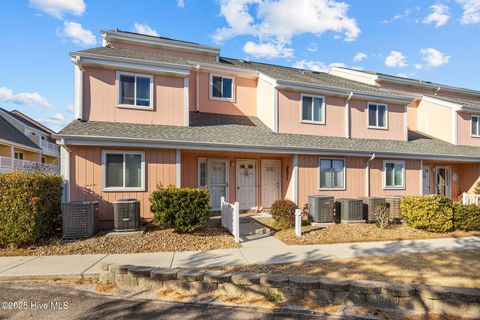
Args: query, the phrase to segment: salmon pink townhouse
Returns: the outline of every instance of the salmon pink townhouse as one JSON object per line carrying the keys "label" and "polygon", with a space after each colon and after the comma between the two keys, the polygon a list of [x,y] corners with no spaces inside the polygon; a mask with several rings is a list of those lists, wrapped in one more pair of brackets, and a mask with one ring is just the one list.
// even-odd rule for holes
{"label": "salmon pink townhouse", "polygon": [[[470,192],[480,175],[480,120],[480,92],[475,92],[466,98],[451,88],[452,95],[441,99],[431,92],[422,99],[417,91],[330,74],[222,57],[218,48],[194,43],[115,30],[102,32],[103,42],[102,47],[70,53],[75,70],[75,119],[57,135],[61,145],[61,169],[66,182],[65,201],[96,200],[100,202],[100,219],[104,226],[111,226],[113,218],[113,202],[122,198],[140,199],[142,218],[152,218],[148,197],[158,184],[204,188],[210,190],[212,210],[219,210],[221,196],[231,202],[238,201],[242,210],[261,210],[270,208],[275,199],[289,198],[302,208],[309,195],[329,195],[337,197],[413,195],[437,193],[456,199],[464,192]],[[469,100],[468,105],[454,99]]]}

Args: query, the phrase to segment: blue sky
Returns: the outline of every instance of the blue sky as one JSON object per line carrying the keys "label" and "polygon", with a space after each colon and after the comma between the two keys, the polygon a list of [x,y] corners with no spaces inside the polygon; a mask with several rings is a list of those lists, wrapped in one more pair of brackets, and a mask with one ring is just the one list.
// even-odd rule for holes
{"label": "blue sky", "polygon": [[1,1],[0,35],[2,42],[0,53],[0,105],[8,109],[17,109],[58,131],[72,119],[73,91],[73,68],[68,52],[102,45],[99,30],[117,28],[130,31],[139,31],[221,47],[223,56],[234,57],[317,70],[327,70],[333,64],[411,77],[480,90],[480,64],[478,60],[480,56],[480,0],[398,0],[394,1],[380,0],[190,0],[115,1],[68,0],[27,0],[23,1]]}

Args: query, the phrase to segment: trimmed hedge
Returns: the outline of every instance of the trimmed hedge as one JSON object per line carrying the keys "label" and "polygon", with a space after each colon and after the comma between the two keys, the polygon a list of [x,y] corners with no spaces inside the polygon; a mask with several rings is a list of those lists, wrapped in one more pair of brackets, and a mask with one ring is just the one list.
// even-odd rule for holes
{"label": "trimmed hedge", "polygon": [[401,199],[401,209],[402,215],[409,225],[415,228],[435,232],[447,232],[452,230],[454,226],[453,223],[453,217],[452,202],[449,198],[442,196],[408,196]]}
{"label": "trimmed hedge", "polygon": [[275,227],[282,229],[287,229],[293,227],[295,223],[295,210],[297,207],[295,203],[289,200],[282,199],[275,201],[272,205],[272,217],[274,220]]}
{"label": "trimmed hedge", "polygon": [[0,246],[21,246],[34,244],[41,239],[53,235],[56,229],[61,226],[61,208],[62,178],[58,175],[52,175],[41,173],[30,173],[17,172],[13,173],[5,174],[0,175]]}
{"label": "trimmed hedge", "polygon": [[480,207],[473,205],[464,205],[456,202],[453,206],[453,223],[456,229],[466,231],[480,231]]}
{"label": "trimmed hedge", "polygon": [[150,195],[151,208],[154,218],[153,223],[162,228],[173,228],[180,232],[193,232],[206,224],[210,215],[210,198],[208,190],[204,189],[184,188],[177,188],[172,186],[166,187],[159,185],[156,190]]}

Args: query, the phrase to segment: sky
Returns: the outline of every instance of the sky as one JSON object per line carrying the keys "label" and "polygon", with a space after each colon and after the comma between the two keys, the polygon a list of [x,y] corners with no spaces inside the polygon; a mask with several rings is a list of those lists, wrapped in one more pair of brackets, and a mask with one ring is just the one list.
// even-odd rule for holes
{"label": "sky", "polygon": [[95,0],[19,0],[0,2],[0,106],[10,110],[17,109],[57,131],[73,120],[73,67],[68,52],[101,46],[100,30],[120,28],[118,29],[191,41],[219,47],[223,56],[238,58],[327,72],[330,67],[336,65],[409,77],[480,90],[480,40],[480,0],[227,0]]}

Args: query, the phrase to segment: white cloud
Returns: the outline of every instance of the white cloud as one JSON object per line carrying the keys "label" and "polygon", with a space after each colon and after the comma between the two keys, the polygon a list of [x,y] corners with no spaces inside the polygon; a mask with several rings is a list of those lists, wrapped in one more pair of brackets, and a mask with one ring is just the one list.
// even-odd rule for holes
{"label": "white cloud", "polygon": [[249,41],[244,45],[243,50],[244,52],[255,57],[275,58],[282,57],[282,58],[291,57],[293,54],[293,49],[289,48],[285,48],[285,46],[281,44],[269,43],[259,43],[259,44]]}
{"label": "white cloud", "polygon": [[418,63],[414,65],[415,69],[419,70],[423,69],[423,65]]}
{"label": "white cloud", "polygon": [[51,104],[46,98],[42,96],[37,92],[22,92],[15,94],[12,90],[5,87],[0,87],[0,101],[4,102],[8,102],[21,105],[30,106],[38,106],[44,108],[52,108]]}
{"label": "white cloud", "polygon": [[64,116],[58,112],[50,116],[46,119],[40,119],[40,122],[47,125],[53,126],[57,126],[61,127],[65,125],[66,125],[67,122]]}
{"label": "white cloud", "polygon": [[366,60],[368,57],[366,53],[361,52],[357,52],[354,57],[353,60],[355,62],[360,62]]}
{"label": "white cloud", "polygon": [[63,29],[57,32],[59,36],[70,38],[73,43],[78,44],[84,46],[92,46],[96,44],[96,38],[90,30],[84,29],[80,23],[69,21],[65,21]]}
{"label": "white cloud", "polygon": [[445,64],[449,62],[451,56],[447,56],[438,50],[431,48],[427,48],[425,49],[421,49],[420,52],[421,57],[422,55],[422,60],[426,62],[428,66],[433,67],[437,67]]}
{"label": "white cloud", "polygon": [[480,0],[457,0],[457,1],[463,8],[463,14],[460,20],[461,24],[476,24],[480,23]]}
{"label": "white cloud", "polygon": [[157,31],[149,26],[148,24],[134,23],[134,31],[137,33],[139,33],[147,35],[156,36],[158,37],[159,35]]}
{"label": "white cloud", "polygon": [[338,62],[327,64],[323,62],[319,61],[315,61],[307,60],[303,59],[303,60],[296,61],[292,66],[294,68],[303,69],[321,72],[327,72],[329,71],[331,67],[336,66],[341,67],[345,67],[347,66],[343,63]]}
{"label": "white cloud", "polygon": [[307,48],[307,51],[312,52],[316,52],[317,50],[317,44],[315,43],[310,43]]}
{"label": "white cloud", "polygon": [[34,7],[58,19],[63,19],[64,14],[71,14],[76,16],[80,16],[84,14],[86,7],[86,5],[83,0],[30,0],[30,4]]}
{"label": "white cloud", "polygon": [[346,41],[354,41],[360,33],[356,20],[347,15],[348,6],[346,3],[333,0],[280,0],[276,1],[264,0],[220,0],[220,15],[226,19],[227,26],[217,29],[212,37],[215,43],[220,43],[240,35],[249,35],[258,38],[261,44],[271,43],[273,47],[289,49],[285,47],[290,44],[293,37],[305,33],[309,33],[319,36],[326,32],[331,31],[342,34]]}
{"label": "white cloud", "polygon": [[390,19],[383,20],[382,23],[386,24],[393,23],[394,21],[402,19],[408,17],[412,12],[412,10],[408,8],[401,13],[397,14],[393,17]]}
{"label": "white cloud", "polygon": [[396,67],[400,68],[405,67],[407,66],[406,62],[406,58],[402,53],[398,51],[393,50],[389,53],[391,54],[385,58],[385,65],[388,67]]}
{"label": "white cloud", "polygon": [[177,0],[177,6],[181,8],[184,8],[185,2],[184,0]]}
{"label": "white cloud", "polygon": [[448,22],[450,18],[449,13],[449,8],[447,5],[441,4],[435,4],[430,6],[430,10],[433,11],[421,22],[424,24],[435,24],[435,29],[444,25]]}
{"label": "white cloud", "polygon": [[74,104],[70,104],[64,109],[70,113],[74,113]]}

